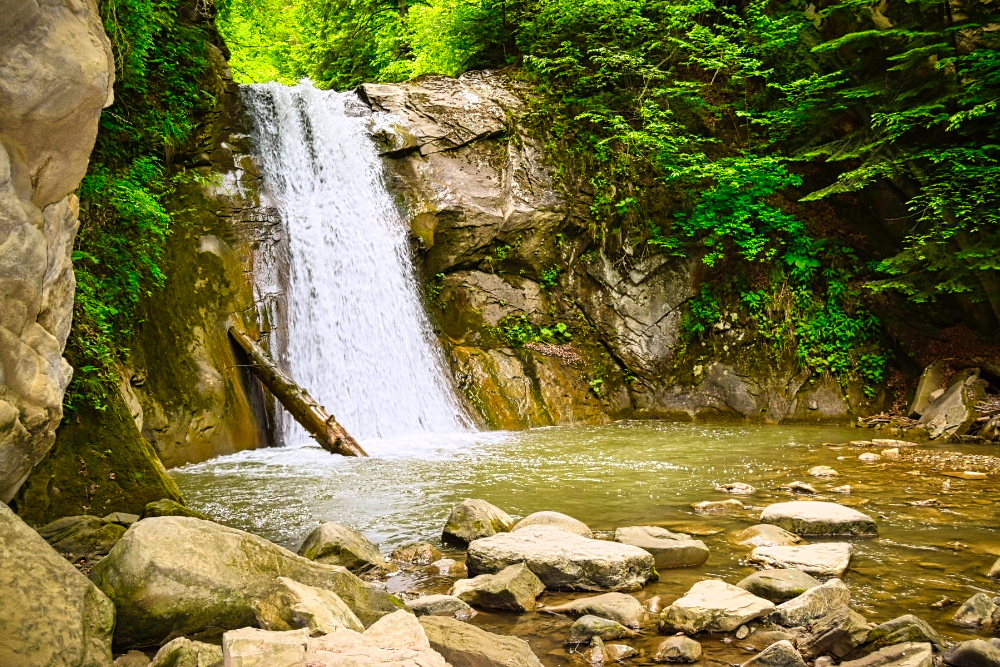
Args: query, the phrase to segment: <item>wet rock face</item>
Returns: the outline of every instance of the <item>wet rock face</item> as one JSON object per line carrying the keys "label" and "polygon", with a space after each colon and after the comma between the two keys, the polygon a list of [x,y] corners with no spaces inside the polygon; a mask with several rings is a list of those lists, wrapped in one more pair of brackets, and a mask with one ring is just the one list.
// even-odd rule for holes
{"label": "wet rock face", "polygon": [[74,193],[86,171],[101,110],[113,100],[114,60],[94,0],[61,3],[32,0],[1,0],[4,22],[0,30],[0,370],[0,501],[9,502],[37,462],[53,446],[55,430],[61,420],[63,395],[73,371],[62,357],[71,322],[75,281],[71,260],[72,246],[78,226],[78,201]]}
{"label": "wet rock face", "polygon": [[[359,94],[374,110],[391,115],[372,127],[388,166],[389,179],[408,212],[419,272],[428,288],[428,304],[462,390],[489,428],[514,429],[556,424],[602,423],[625,417],[718,418],[819,421],[844,420],[851,410],[849,397],[836,382],[807,380],[792,357],[780,363],[754,361],[747,332],[728,318],[717,332],[718,346],[680,360],[677,356],[686,301],[695,296],[699,258],[606,250],[592,243],[590,208],[594,192],[585,179],[572,174],[554,179],[555,166],[545,151],[545,130],[525,119],[531,88],[498,72],[470,72],[456,79],[431,75],[399,85],[363,84]],[[512,344],[498,333],[506,317],[526,321],[535,327],[577,323],[572,340],[547,346]]]}

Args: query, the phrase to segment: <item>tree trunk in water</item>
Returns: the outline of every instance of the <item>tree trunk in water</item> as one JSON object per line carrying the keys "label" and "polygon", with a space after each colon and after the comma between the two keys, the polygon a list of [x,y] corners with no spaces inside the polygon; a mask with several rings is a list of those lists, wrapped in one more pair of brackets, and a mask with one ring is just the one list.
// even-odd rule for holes
{"label": "tree trunk in water", "polygon": [[367,457],[367,453],[357,442],[336,420],[301,387],[282,371],[266,351],[235,326],[229,326],[229,334],[246,353],[252,362],[251,369],[298,423],[302,425],[323,448],[333,453],[349,456]]}

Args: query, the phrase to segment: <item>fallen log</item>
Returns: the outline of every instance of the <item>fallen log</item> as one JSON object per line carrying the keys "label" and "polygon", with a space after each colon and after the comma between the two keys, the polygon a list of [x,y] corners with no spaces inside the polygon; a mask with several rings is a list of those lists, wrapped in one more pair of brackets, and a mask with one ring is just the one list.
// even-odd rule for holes
{"label": "fallen log", "polygon": [[349,456],[367,457],[368,455],[352,436],[318,403],[310,396],[306,390],[294,382],[274,361],[266,351],[236,326],[229,326],[229,334],[246,353],[251,361],[251,369],[298,423],[302,425],[323,448],[333,453]]}

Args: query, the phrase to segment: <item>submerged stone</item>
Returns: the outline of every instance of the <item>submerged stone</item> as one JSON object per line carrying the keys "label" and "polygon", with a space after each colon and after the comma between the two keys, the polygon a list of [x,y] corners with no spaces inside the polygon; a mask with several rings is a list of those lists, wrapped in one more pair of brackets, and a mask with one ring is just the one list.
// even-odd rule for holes
{"label": "submerged stone", "polygon": [[658,646],[657,651],[653,658],[654,662],[675,663],[693,663],[698,661],[702,654],[702,647],[700,643],[686,636],[677,635],[666,639]]}
{"label": "submerged stone", "polygon": [[615,621],[592,615],[583,615],[572,624],[567,642],[571,644],[578,644],[590,642],[591,638],[598,637],[602,640],[620,639],[634,636],[636,633]]}
{"label": "submerged stone", "polygon": [[514,532],[526,528],[536,526],[551,526],[588,538],[593,538],[592,532],[586,524],[572,517],[558,512],[548,511],[544,511],[531,514],[517,522],[509,531]]}
{"label": "submerged stone", "polygon": [[789,546],[803,542],[802,538],[780,527],[768,524],[758,524],[735,534],[730,541],[738,545],[754,547],[759,546]]}
{"label": "submerged stone", "polygon": [[592,615],[612,620],[635,629],[639,629],[646,612],[645,608],[637,599],[630,595],[622,593],[607,593],[601,595],[580,599],[558,606],[546,607],[541,610],[550,613],[562,613],[574,617]]}

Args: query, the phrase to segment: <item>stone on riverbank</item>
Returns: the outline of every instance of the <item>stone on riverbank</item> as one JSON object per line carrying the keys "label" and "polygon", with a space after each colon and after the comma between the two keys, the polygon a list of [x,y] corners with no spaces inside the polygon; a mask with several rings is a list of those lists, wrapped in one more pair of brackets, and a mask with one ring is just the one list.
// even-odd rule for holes
{"label": "stone on riverbank", "polygon": [[738,500],[734,499],[729,499],[721,501],[704,501],[690,505],[697,513],[706,514],[724,514],[736,512],[746,509],[746,506]]}
{"label": "stone on riverbank", "polygon": [[602,640],[607,640],[633,637],[636,633],[616,621],[592,615],[584,615],[575,621],[571,626],[567,643],[572,644],[588,643],[593,637],[598,637]]}
{"label": "stone on riverbank", "polygon": [[800,595],[777,606],[767,619],[786,627],[794,627],[803,626],[830,613],[839,608],[847,606],[850,600],[850,590],[841,580],[835,578],[808,590]]}
{"label": "stone on riverbank", "polygon": [[653,658],[654,662],[675,663],[693,663],[698,661],[702,654],[702,647],[700,643],[688,637],[679,635],[668,638],[659,645],[656,653]]}
{"label": "stone on riverbank", "polygon": [[748,562],[766,567],[780,569],[797,569],[812,575],[841,577],[849,565],[853,549],[849,543],[838,542],[798,546],[776,547],[758,547],[753,549],[747,558]]}
{"label": "stone on riverbank", "polygon": [[873,627],[864,617],[844,605],[810,624],[810,638],[798,644],[802,654],[809,659],[825,654],[841,659],[866,641]]}
{"label": "stone on riverbank", "polygon": [[731,483],[723,484],[715,488],[719,491],[736,495],[751,495],[756,492],[756,488],[750,484],[735,482],[737,483]]}
{"label": "stone on riverbank", "polygon": [[179,637],[162,646],[155,655],[152,662],[148,663],[148,667],[221,667],[223,662],[223,650],[218,646],[198,641],[193,641],[183,637]]}
{"label": "stone on riverbank", "polygon": [[313,637],[331,633],[340,628],[344,628],[360,632],[364,630],[363,624],[337,594],[332,591],[304,585],[285,577],[278,577],[274,585],[265,597],[253,604],[257,624],[263,629],[274,631],[288,631],[304,628],[308,629]]}
{"label": "stone on riverbank", "polygon": [[344,526],[331,522],[324,522],[309,534],[298,551],[298,555],[320,563],[341,566],[357,574],[372,572],[393,572],[397,567],[387,562],[376,546],[360,533]]}
{"label": "stone on riverbank", "polygon": [[841,667],[932,667],[932,645],[928,643],[903,643],[884,647],[864,657],[854,660],[839,663]]}
{"label": "stone on riverbank", "polygon": [[104,666],[112,664],[111,639],[115,621],[115,608],[106,596],[18,517],[4,503],[0,503],[0,597],[4,609],[0,616],[0,665],[7,667],[35,667],[41,665],[53,667]]}
{"label": "stone on riverbank", "polygon": [[1000,667],[1000,648],[993,643],[979,639],[967,641],[962,642],[944,652],[943,656],[944,662],[955,667]]}
{"label": "stone on riverbank", "polygon": [[882,459],[881,455],[871,452],[865,452],[858,456],[858,460],[865,463],[876,463]]}
{"label": "stone on riverbank", "polygon": [[816,477],[834,477],[840,474],[834,469],[828,466],[819,465],[811,468],[807,471],[809,475]]}
{"label": "stone on riverbank", "polygon": [[998,609],[991,596],[984,593],[977,593],[963,603],[950,620],[957,625],[978,630],[982,628],[989,629],[992,625],[994,614]]}
{"label": "stone on riverbank", "polygon": [[470,579],[457,580],[448,594],[475,606],[486,608],[516,611],[530,611],[535,609],[537,596],[545,590],[545,586],[525,563],[518,563],[505,568],[496,574],[483,574]]}
{"label": "stone on riverbank", "polygon": [[139,518],[141,520],[149,518],[174,516],[195,518],[205,520],[212,520],[202,513],[187,507],[169,498],[165,498],[146,504]]}
{"label": "stone on riverbank", "polygon": [[798,535],[877,535],[876,523],[870,517],[854,509],[830,502],[793,501],[773,504],[765,508],[760,517],[761,523],[776,525]]}
{"label": "stone on riverbank", "polygon": [[452,509],[442,535],[443,542],[465,546],[475,540],[490,537],[497,534],[510,531],[515,524],[514,520],[505,512],[483,500],[475,499],[466,499]]}
{"label": "stone on riverbank", "polygon": [[119,613],[114,640],[123,647],[156,645],[170,635],[191,635],[211,628],[238,629],[255,623],[253,603],[267,595],[278,576],[286,576],[302,584],[335,591],[363,624],[371,624],[383,616],[404,607],[398,599],[365,583],[344,568],[310,561],[252,534],[210,522],[186,517],[160,517],[137,522],[94,569],[90,579],[116,604]]}
{"label": "stone on riverbank", "polygon": [[443,656],[452,667],[541,667],[541,663],[531,650],[527,642],[519,638],[491,633],[469,624],[450,618],[434,616],[424,616],[419,619],[432,648]]}
{"label": "stone on riverbank", "polygon": [[660,632],[671,630],[694,634],[703,630],[730,632],[747,622],[765,616],[776,608],[770,601],[755,596],[743,589],[728,584],[722,580],[709,579],[697,583],[681,598],[677,600],[661,614]]}
{"label": "stone on riverbank", "polygon": [[88,570],[109,552],[125,532],[126,528],[106,519],[90,516],[72,516],[62,518],[37,529],[38,534],[69,561],[75,563],[84,558],[83,569]]}
{"label": "stone on riverbank", "polygon": [[246,627],[223,634],[223,649],[224,665],[235,667],[272,667],[272,665],[296,666],[304,664],[310,633],[305,629],[281,632]]}
{"label": "stone on riverbank", "polygon": [[467,577],[468,571],[464,563],[448,558],[443,558],[431,563],[430,567],[437,570],[438,575],[445,577]]}
{"label": "stone on riverbank", "polygon": [[633,657],[639,654],[639,650],[623,644],[604,644],[603,656],[606,662],[619,662],[628,658]]}
{"label": "stone on riverbank", "polygon": [[513,532],[535,526],[551,526],[588,538],[593,538],[592,531],[585,523],[562,513],[550,511],[542,511],[531,514],[517,522],[509,531]]}
{"label": "stone on riverbank", "polygon": [[639,548],[614,542],[589,539],[549,526],[535,526],[512,533],[503,533],[475,541],[469,545],[467,564],[470,572],[475,574],[496,573],[514,564],[524,561],[546,587],[553,590],[616,591],[639,590],[651,576],[654,563],[654,556]]}
{"label": "stone on riverbank", "polygon": [[406,606],[418,616],[443,616],[455,618],[464,621],[474,617],[476,613],[469,604],[457,597],[450,595],[425,595],[406,602]]}
{"label": "stone on riverbank", "polygon": [[802,538],[780,527],[768,524],[758,524],[735,534],[730,541],[738,545],[754,547],[761,546],[789,546],[803,542]]}
{"label": "stone on riverbank", "polygon": [[807,591],[821,585],[820,581],[798,569],[778,569],[776,570],[766,570],[754,573],[737,583],[736,586],[745,590],[756,596],[770,601],[776,604],[780,604],[802,595]]}
{"label": "stone on riverbank", "polygon": [[660,527],[646,526],[619,527],[615,532],[615,541],[624,544],[641,548],[654,556],[655,567],[659,570],[699,566],[709,558],[709,549],[702,541],[690,539],[689,535],[672,532]]}
{"label": "stone on riverbank", "polygon": [[941,650],[944,646],[944,642],[939,633],[923,620],[913,615],[908,614],[896,618],[876,626],[869,632],[864,642],[845,657],[851,661],[867,655],[885,647],[898,644],[913,643],[929,643]]}
{"label": "stone on riverbank", "polygon": [[438,549],[428,542],[415,542],[398,547],[392,551],[389,557],[390,560],[398,563],[422,565],[429,565],[443,558],[442,554]]}
{"label": "stone on riverbank", "polygon": [[787,640],[782,640],[770,645],[758,654],[742,664],[742,667],[806,667],[806,664],[791,642]]}
{"label": "stone on riverbank", "polygon": [[575,618],[586,615],[592,615],[612,620],[630,628],[639,629],[646,610],[638,600],[630,595],[622,593],[607,593],[600,595],[576,600],[562,605],[544,608],[540,610],[549,613],[563,613]]}
{"label": "stone on riverbank", "polygon": [[995,563],[992,566],[988,572],[988,577],[996,580],[1000,580],[1000,558],[999,557]]}

